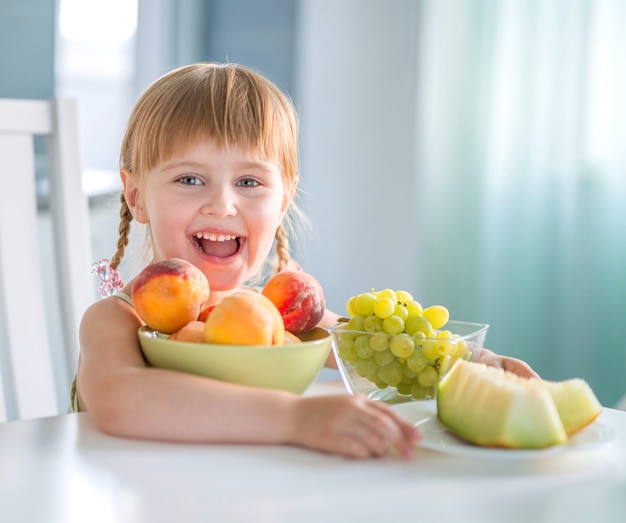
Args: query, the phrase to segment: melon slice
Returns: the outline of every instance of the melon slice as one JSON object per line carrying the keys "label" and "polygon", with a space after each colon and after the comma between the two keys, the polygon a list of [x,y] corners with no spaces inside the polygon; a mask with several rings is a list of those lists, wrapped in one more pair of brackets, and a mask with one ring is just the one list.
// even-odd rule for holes
{"label": "melon slice", "polygon": [[584,381],[579,379],[562,382],[548,382],[538,379],[526,379],[509,372],[479,363],[458,360],[438,384],[437,407],[439,420],[458,436],[477,445],[513,448],[542,448],[565,443],[569,435],[590,423],[600,414],[601,407],[591,389]]}
{"label": "melon slice", "polygon": [[602,406],[595,395],[587,382],[579,378],[575,378],[559,382],[538,380],[531,380],[540,382],[550,393],[555,404],[567,435],[571,436],[593,422],[600,414],[602,410]]}

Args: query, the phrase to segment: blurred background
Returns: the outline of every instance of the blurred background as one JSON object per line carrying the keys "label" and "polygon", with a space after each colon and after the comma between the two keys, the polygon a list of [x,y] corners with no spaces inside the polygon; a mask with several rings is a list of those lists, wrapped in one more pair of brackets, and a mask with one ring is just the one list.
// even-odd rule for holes
{"label": "blurred background", "polygon": [[[586,378],[606,406],[612,406],[626,391],[626,346],[623,316],[626,312],[626,102],[626,2],[619,0],[53,0],[0,0],[0,97],[28,98],[75,97],[80,103],[85,189],[90,198],[94,259],[113,255],[117,235],[118,150],[131,107],[148,84],[173,67],[197,61],[241,62],[263,72],[293,98],[301,118],[302,205],[312,225],[296,245],[298,261],[323,284],[329,306],[342,314],[349,296],[383,286],[408,290],[424,305],[444,304],[455,319],[490,323],[487,346],[495,351],[524,359],[546,379]],[[136,269],[123,265],[124,278],[131,278]]]}

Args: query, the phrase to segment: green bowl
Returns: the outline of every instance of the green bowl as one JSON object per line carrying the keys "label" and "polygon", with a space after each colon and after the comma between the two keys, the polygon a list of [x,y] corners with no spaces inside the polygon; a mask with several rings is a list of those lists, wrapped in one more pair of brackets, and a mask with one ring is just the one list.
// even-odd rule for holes
{"label": "green bowl", "polygon": [[300,337],[302,343],[271,346],[233,345],[218,345],[169,340],[167,335],[156,332],[144,326],[139,329],[138,334],[141,347],[146,360],[151,366],[195,374],[224,381],[258,387],[280,389],[301,394],[314,382],[324,365],[331,349],[332,335],[326,329],[316,328]]}

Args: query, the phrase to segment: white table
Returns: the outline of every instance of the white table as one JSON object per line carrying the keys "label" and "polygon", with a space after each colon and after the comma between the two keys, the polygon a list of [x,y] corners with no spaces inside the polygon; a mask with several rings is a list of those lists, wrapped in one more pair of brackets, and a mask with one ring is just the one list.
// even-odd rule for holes
{"label": "white table", "polygon": [[[85,413],[0,424],[0,522],[4,523],[203,522],[395,522],[548,522],[626,522],[626,412],[606,409],[598,420],[615,431],[613,445],[601,449],[534,460],[489,460],[461,457],[420,449],[413,460],[386,459],[357,462],[296,448],[275,446],[189,445],[147,442],[111,437],[99,432]],[[317,382],[309,393],[321,394],[343,390],[341,383]]]}

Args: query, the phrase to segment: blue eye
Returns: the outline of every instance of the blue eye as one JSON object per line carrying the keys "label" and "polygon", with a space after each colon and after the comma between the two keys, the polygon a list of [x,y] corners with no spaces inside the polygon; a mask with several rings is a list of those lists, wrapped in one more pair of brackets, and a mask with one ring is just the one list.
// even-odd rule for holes
{"label": "blue eye", "polygon": [[177,179],[178,182],[187,185],[200,185],[204,182],[197,177],[192,175],[186,175]]}
{"label": "blue eye", "polygon": [[238,187],[239,186],[246,187],[255,187],[259,185],[259,181],[252,179],[244,179],[237,182]]}

